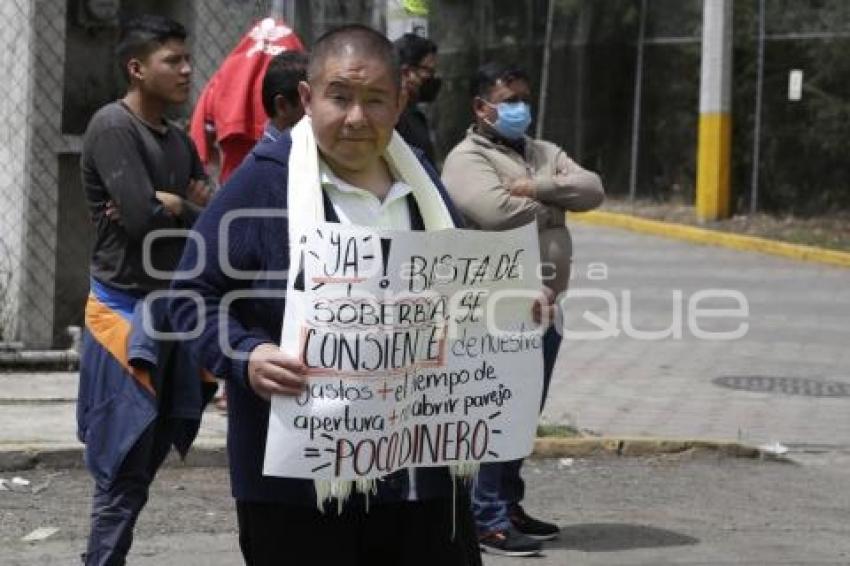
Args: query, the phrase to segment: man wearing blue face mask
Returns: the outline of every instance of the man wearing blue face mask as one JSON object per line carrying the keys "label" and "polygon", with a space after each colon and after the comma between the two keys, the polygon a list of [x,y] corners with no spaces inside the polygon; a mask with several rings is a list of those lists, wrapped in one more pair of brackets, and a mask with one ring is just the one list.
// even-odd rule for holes
{"label": "man wearing blue face mask", "polygon": [[[544,283],[558,294],[565,292],[569,280],[572,246],[565,216],[567,211],[587,211],[600,205],[605,195],[599,176],[578,166],[562,149],[551,143],[530,138],[526,133],[532,119],[529,104],[531,97],[528,75],[520,69],[490,63],[479,68],[472,81],[472,106],[475,120],[462,141],[448,155],[444,164],[442,180],[469,227],[484,230],[502,230],[514,228],[536,220],[539,232]],[[526,514],[520,503],[524,494],[524,484],[520,474],[522,460],[483,464],[475,486],[473,505],[481,548],[488,552],[513,556],[528,556],[540,553],[541,541],[555,538],[560,531],[556,525],[535,519]],[[544,364],[542,410],[561,340],[557,327],[553,326],[544,336]]]}

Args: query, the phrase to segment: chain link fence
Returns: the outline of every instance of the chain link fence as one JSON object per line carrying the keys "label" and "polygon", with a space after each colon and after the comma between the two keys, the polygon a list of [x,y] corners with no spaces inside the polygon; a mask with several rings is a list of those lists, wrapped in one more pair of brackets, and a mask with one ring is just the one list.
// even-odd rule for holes
{"label": "chain link fence", "polygon": [[[141,13],[159,13],[173,18],[187,26],[194,68],[191,102],[170,116],[184,124],[204,84],[251,26],[285,4],[271,0],[192,0],[184,2],[163,2],[156,0],[120,0],[92,2],[81,0],[5,0],[0,3],[0,68],[4,73],[6,88],[0,100],[0,348],[61,348],[71,344],[65,328],[82,324],[88,285],[88,261],[92,230],[80,178],[79,160],[84,130],[92,114],[101,106],[123,95],[125,86],[113,58],[120,21]],[[356,21],[383,27],[384,0],[331,0],[316,2],[300,0],[287,6],[297,14],[295,28],[306,42],[337,23]]]}
{"label": "chain link fence", "polygon": [[224,59],[245,33],[260,20],[273,14],[276,8],[282,15],[295,14],[295,21],[288,22],[295,30],[305,45],[311,44],[313,40],[332,27],[345,23],[358,22],[384,30],[386,25],[384,18],[386,0],[288,0],[282,3],[271,0],[214,0],[206,1],[196,0],[191,2],[186,2],[185,17],[177,20],[188,22],[193,60],[193,87],[191,101],[196,100],[201,90]]}
{"label": "chain link fence", "polygon": [[206,82],[210,79],[222,61],[255,22],[270,15],[272,7],[270,0],[232,1],[214,0],[209,2],[197,1],[190,3],[186,19],[190,28],[190,43],[193,60],[193,79],[191,101],[196,100]]}
{"label": "chain link fence", "polygon": [[[479,64],[493,59],[521,64],[534,79],[533,92],[539,93],[547,13],[551,1],[553,18],[546,111],[542,118],[535,100],[535,116],[543,121],[543,136],[561,145],[582,163],[602,173],[609,194],[627,198],[634,174],[636,198],[694,204],[695,191],[703,0],[470,0],[434,0],[431,4],[431,30],[440,47],[440,65],[445,81],[438,108],[437,134],[440,152],[445,155],[462,137],[472,118],[468,79]],[[844,157],[850,136],[850,1],[765,0],[765,20],[762,125],[759,143],[757,211],[809,215],[850,210],[850,162]],[[739,0],[734,3],[732,201],[735,212],[749,213],[753,192],[755,103],[758,43],[758,0]],[[787,95],[790,70],[803,70],[802,100],[792,102]],[[645,35],[640,41],[640,17],[645,18]],[[638,61],[638,43],[643,45],[643,59]]]}
{"label": "chain link fence", "polygon": [[[21,156],[25,155],[26,138],[19,134],[25,129],[28,100],[26,87],[29,75],[27,66],[29,31],[26,27],[6,25],[0,28],[0,41],[4,47],[0,54],[0,61],[8,82],[12,87],[0,101],[0,341],[9,342],[14,338],[15,330],[16,290],[19,284],[15,260],[21,256],[21,236],[16,233],[22,218],[21,200],[23,196],[22,186],[25,168]],[[28,20],[28,5],[12,2],[0,3],[0,16],[4,22]]]}
{"label": "chain link fence", "polygon": [[7,346],[31,337],[36,346],[48,346],[52,341],[56,264],[56,239],[58,200],[58,168],[57,153],[62,144],[60,125],[62,97],[62,57],[64,33],[64,7],[58,3],[8,0],[0,4],[0,15],[4,24],[0,37],[0,54],[7,87],[0,103],[0,247],[0,338]]}
{"label": "chain link fence", "polygon": [[[0,3],[0,66],[6,79],[4,96],[0,98],[0,347],[50,348],[67,346],[66,326],[81,324],[88,287],[88,261],[91,227],[80,181],[79,158],[85,126],[96,109],[121,95],[125,87],[112,57],[121,20],[140,12],[162,13],[184,23],[189,31],[194,70],[191,101],[172,116],[185,123],[200,91],[229,52],[254,23],[284,5],[296,16],[291,23],[306,45],[335,24],[356,21],[386,30],[386,13],[399,0],[188,0],[180,3],[155,0],[5,0]],[[610,194],[627,196],[633,171],[637,197],[693,203],[696,164],[702,0],[551,0],[553,16],[546,113],[541,119],[543,136],[565,147],[578,161],[602,173]],[[737,211],[746,211],[751,203],[753,170],[759,171],[758,209],[809,214],[850,208],[850,161],[844,158],[850,139],[850,3],[839,0],[813,2],[766,0],[762,120],[759,163],[753,163],[758,28],[758,0],[735,2],[733,106],[733,202]],[[518,62],[530,72],[538,92],[550,0],[431,0],[429,28],[440,49],[444,89],[432,110],[440,153],[444,154],[461,139],[471,120],[468,78],[480,63],[493,59]],[[789,101],[786,93],[790,69],[803,70],[803,100]],[[645,20],[641,74],[642,95],[636,104],[637,50],[642,9]]]}

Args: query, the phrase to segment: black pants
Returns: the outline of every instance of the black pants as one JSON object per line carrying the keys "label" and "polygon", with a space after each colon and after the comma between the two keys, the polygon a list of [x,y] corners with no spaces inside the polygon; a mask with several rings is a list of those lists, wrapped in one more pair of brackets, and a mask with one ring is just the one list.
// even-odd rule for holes
{"label": "black pants", "polygon": [[247,566],[382,566],[482,566],[481,558],[467,494],[460,489],[454,507],[455,521],[452,520],[453,504],[451,499],[372,505],[368,512],[361,510],[348,510],[338,516],[329,504],[325,515],[312,507],[301,507],[279,504],[236,502],[240,545]]}
{"label": "black pants", "polygon": [[169,452],[171,444],[172,430],[167,419],[158,417],[144,432],[125,458],[116,476],[110,485],[95,484],[92,500],[91,526],[87,549],[82,559],[87,566],[124,566],[133,539],[133,531],[140,512],[147,502],[150,485]]}
{"label": "black pants", "polygon": [[[157,393],[158,415],[137,440],[125,457],[113,481],[107,485],[95,484],[92,500],[91,525],[87,548],[82,560],[86,566],[123,566],[133,541],[133,532],[138,518],[148,499],[150,486],[169,453],[175,436],[174,421],[162,414],[170,407],[171,391],[161,383],[168,376],[173,375],[175,357],[163,354],[166,364],[164,371],[153,372],[151,376]],[[174,348],[174,343],[162,342],[161,348]]]}

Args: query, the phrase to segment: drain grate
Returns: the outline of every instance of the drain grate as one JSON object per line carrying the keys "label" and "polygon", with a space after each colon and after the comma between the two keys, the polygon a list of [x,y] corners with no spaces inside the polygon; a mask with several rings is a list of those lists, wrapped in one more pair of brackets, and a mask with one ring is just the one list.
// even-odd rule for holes
{"label": "drain grate", "polygon": [[834,381],[824,381],[808,378],[752,375],[750,376],[723,376],[713,379],[712,383],[718,386],[736,390],[753,392],[768,393],[813,397],[833,398],[850,397],[850,383]]}

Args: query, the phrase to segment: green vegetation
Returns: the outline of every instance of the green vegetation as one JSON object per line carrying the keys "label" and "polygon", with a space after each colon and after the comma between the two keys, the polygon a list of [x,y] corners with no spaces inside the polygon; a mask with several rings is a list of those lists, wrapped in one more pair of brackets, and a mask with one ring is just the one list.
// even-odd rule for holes
{"label": "green vegetation", "polygon": [[553,424],[542,424],[537,426],[537,437],[551,437],[566,438],[579,437],[583,436],[579,430],[569,425]]}

